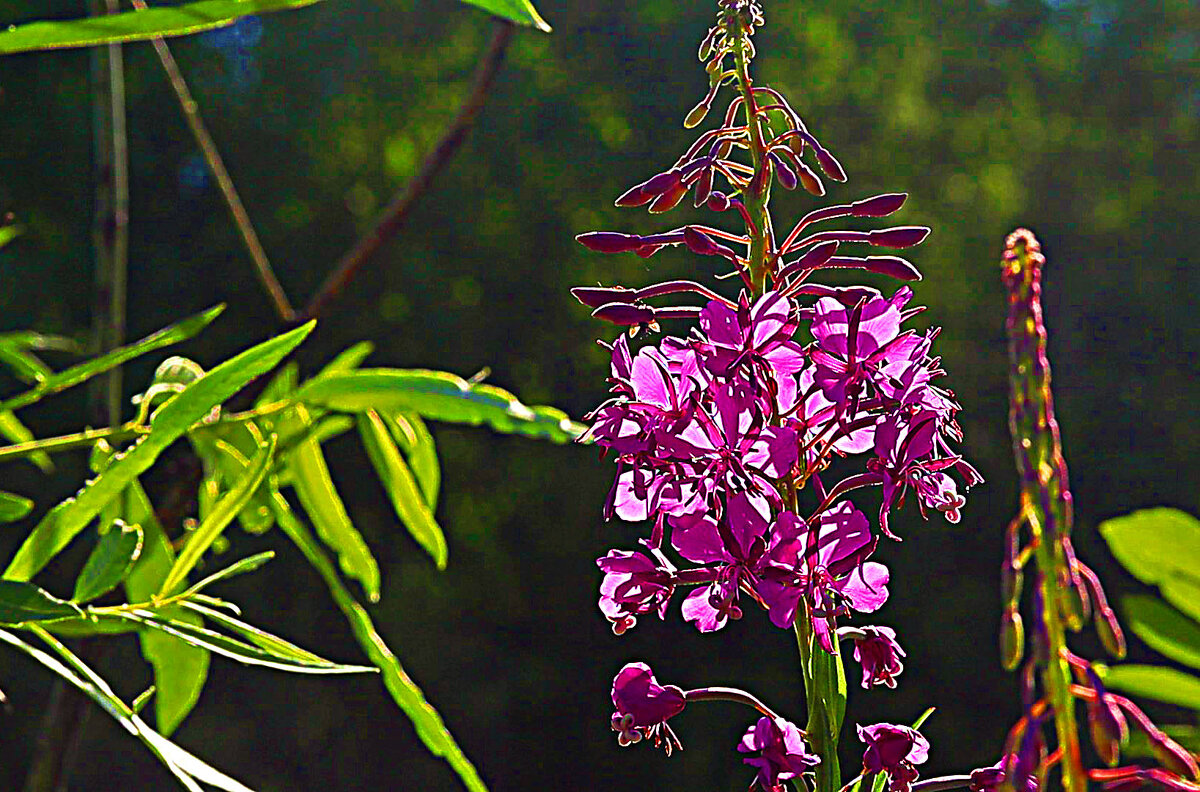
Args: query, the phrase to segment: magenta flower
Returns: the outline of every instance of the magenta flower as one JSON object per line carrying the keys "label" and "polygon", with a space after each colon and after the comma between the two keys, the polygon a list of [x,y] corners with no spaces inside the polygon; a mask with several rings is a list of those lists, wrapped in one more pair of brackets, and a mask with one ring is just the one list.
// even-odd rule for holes
{"label": "magenta flower", "polygon": [[597,564],[605,574],[601,584],[599,606],[601,611],[611,623],[614,633],[619,635],[636,625],[637,615],[654,613],[663,618],[674,590],[674,568],[660,553],[654,552],[658,562],[639,552],[611,550],[606,556],[597,560]]}
{"label": "magenta flower", "polygon": [[905,653],[896,640],[896,634],[893,629],[882,626],[867,626],[855,629],[853,639],[855,644],[854,657],[863,667],[862,687],[867,688],[882,685],[892,688],[896,687],[895,677],[903,671],[901,658],[905,657]]}
{"label": "magenta flower", "polygon": [[673,685],[662,686],[657,683],[648,665],[638,662],[626,664],[613,680],[612,700],[616,709],[611,718],[612,729],[618,733],[618,743],[623,746],[635,744],[644,738],[653,739],[656,747],[663,746],[668,755],[682,745],[665,721],[683,711],[686,702],[683,690]]}
{"label": "magenta flower", "polygon": [[929,743],[919,732],[909,727],[884,723],[880,723],[866,727],[858,726],[858,738],[868,746],[863,757],[864,774],[885,773],[889,780],[888,791],[893,792],[908,792],[911,783],[919,777],[914,765],[925,763],[928,757]]}
{"label": "magenta flower", "polygon": [[819,764],[821,758],[808,752],[803,733],[798,727],[781,717],[773,718],[761,717],[756,724],[750,727],[738,745],[739,752],[759,754],[743,759],[743,763],[758,768],[757,774],[749,789],[765,792],[784,792],[786,787],[784,782],[794,778]]}
{"label": "magenta flower", "polygon": [[[973,770],[970,774],[969,792],[998,792],[1006,779],[1006,768],[1016,763],[1016,755],[1009,754],[1004,756],[993,766]],[[1038,783],[1036,775],[1032,775],[1027,778],[1023,787],[1019,792],[1038,792]]]}

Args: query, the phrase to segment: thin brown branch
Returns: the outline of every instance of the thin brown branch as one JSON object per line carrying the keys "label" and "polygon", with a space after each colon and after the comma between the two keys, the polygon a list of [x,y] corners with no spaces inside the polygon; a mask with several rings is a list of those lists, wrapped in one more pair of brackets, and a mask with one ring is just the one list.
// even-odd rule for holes
{"label": "thin brown branch", "polygon": [[450,161],[465,139],[486,99],[514,33],[514,25],[506,20],[496,19],[491,40],[475,70],[471,88],[456,116],[445,130],[437,145],[426,157],[417,173],[393,199],[377,219],[372,228],[345,253],[309,302],[298,322],[320,316],[331,301],[339,295],[369,259],[400,230],[418,199],[428,190],[436,177]]}
{"label": "thin brown branch", "polygon": [[[296,320],[295,312],[274,272],[221,156],[199,113],[198,106],[168,46],[162,37],[152,39],[152,43],[178,100],[186,122],[204,158],[213,174],[253,263],[258,280],[268,295],[279,318],[288,324]],[[147,4],[142,0],[132,0],[133,5],[138,11],[146,10]]]}

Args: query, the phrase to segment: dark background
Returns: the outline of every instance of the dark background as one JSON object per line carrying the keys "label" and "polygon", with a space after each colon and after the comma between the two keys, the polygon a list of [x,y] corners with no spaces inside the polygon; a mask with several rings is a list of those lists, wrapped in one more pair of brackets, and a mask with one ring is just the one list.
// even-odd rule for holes
{"label": "dark background", "polygon": [[[1116,572],[1094,529],[1102,519],[1155,503],[1197,511],[1197,277],[1190,254],[1197,221],[1198,13],[1195,2],[930,2],[774,2],[758,39],[757,79],[784,91],[851,175],[826,198],[833,203],[901,189],[912,195],[896,221],[935,229],[913,256],[925,275],[916,299],[931,308],[917,323],[945,327],[937,345],[961,403],[966,452],[989,480],[973,492],[960,525],[921,521],[911,503],[879,557],[893,569],[892,598],[877,620],[897,627],[909,657],[898,691],[852,689],[844,762],[858,762],[853,723],[909,722],[930,704],[940,708],[924,729],[934,746],[925,776],[993,763],[1016,712],[1015,683],[999,669],[995,647],[1001,536],[1017,501],[1006,423],[1006,358],[998,258],[1004,235],[1020,223],[1037,231],[1048,257],[1046,307],[1057,404],[1077,507],[1078,550],[1121,593],[1134,585]],[[738,790],[751,780],[733,747],[752,717],[729,704],[695,707],[675,722],[687,751],[668,760],[644,747],[620,751],[608,726],[610,678],[628,659],[648,660],[663,683],[740,685],[802,721],[794,640],[757,613],[715,635],[699,636],[673,613],[617,639],[596,609],[597,556],[635,542],[634,528],[603,524],[599,512],[613,469],[591,449],[553,446],[467,428],[435,426],[445,475],[438,515],[450,538],[450,568],[439,574],[399,526],[352,435],[331,443],[334,476],[383,569],[384,601],[372,609],[380,628],[494,790],[562,789]],[[540,1],[554,34],[520,31],[471,138],[395,239],[331,309],[298,357],[307,374],[357,339],[376,342],[375,365],[440,367],[467,376],[484,366],[528,403],[554,403],[578,417],[604,398],[605,361],[593,338],[612,336],[566,293],[576,283],[643,283],[696,272],[686,254],[668,251],[652,260],[587,253],[573,235],[598,228],[645,232],[683,221],[612,209],[614,196],[670,164],[692,139],[679,123],[707,86],[694,52],[712,18],[710,3]],[[447,0],[340,0],[172,43],[289,296],[301,304],[389,197],[407,181],[456,110],[491,29],[485,14]],[[132,175],[129,334],[136,337],[221,300],[230,306],[215,326],[179,350],[208,366],[279,329],[149,45],[126,47]],[[302,678],[215,660],[200,705],[176,734],[180,743],[259,790],[457,789],[447,765],[428,756],[376,678]],[[86,338],[92,298],[89,56],[65,51],[0,59],[0,209],[13,212],[28,232],[0,253],[0,329],[32,328]],[[320,581],[280,534],[252,538],[231,530],[230,560],[270,547],[280,556],[258,574],[227,583],[222,594],[242,605],[248,619],[340,661],[362,658]],[[153,758],[100,713],[90,722],[70,790],[175,789]],[[6,652],[0,658],[0,684],[13,704],[0,718],[0,789],[18,789],[31,755],[51,680],[37,667]],[[6,466],[3,487],[50,505],[79,487],[85,460],[60,456],[60,474],[47,480],[25,464]],[[39,437],[78,429],[84,388],[22,412]],[[147,685],[134,641],[123,640],[98,666],[127,698]],[[0,22],[79,14],[73,3],[0,2]],[[83,558],[76,549],[39,579],[59,592]],[[809,196],[785,194],[775,202],[778,224],[817,205]],[[127,367],[127,394],[141,390],[165,351]],[[7,525],[0,542],[7,558],[24,528]],[[174,470],[167,459],[149,483],[162,492]],[[1073,642],[1084,654],[1100,654],[1088,635]]]}

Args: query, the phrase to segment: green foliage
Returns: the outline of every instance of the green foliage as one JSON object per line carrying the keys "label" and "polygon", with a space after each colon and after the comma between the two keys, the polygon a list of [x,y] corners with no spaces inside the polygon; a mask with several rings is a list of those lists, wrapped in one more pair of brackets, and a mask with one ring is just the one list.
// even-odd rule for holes
{"label": "green foliage", "polygon": [[19,625],[31,622],[73,618],[81,615],[80,609],[74,603],[58,599],[40,588],[30,583],[7,580],[0,580],[0,624],[11,625]]}
{"label": "green foliage", "polygon": [[521,25],[532,26],[543,32],[549,33],[552,29],[539,14],[529,0],[462,0],[468,4],[479,7],[495,15],[509,20]]}
{"label": "green foliage", "polygon": [[1134,664],[1124,664],[1112,667],[1096,666],[1105,685],[1114,690],[1195,710],[1200,711],[1200,678],[1176,669],[1152,665]]}
{"label": "green foliage", "polygon": [[99,597],[115,588],[127,578],[142,551],[144,534],[140,526],[127,524],[117,519],[100,538],[76,580],[72,600],[79,603],[88,602]]}
{"label": "green foliage", "polygon": [[1116,559],[1136,577],[1144,583],[1157,586],[1166,600],[1195,620],[1200,620],[1200,521],[1180,510],[1168,508],[1143,509],[1105,522],[1098,528]]}
{"label": "green foliage", "polygon": [[0,522],[11,522],[19,520],[28,515],[34,506],[33,501],[24,497],[0,491]]}

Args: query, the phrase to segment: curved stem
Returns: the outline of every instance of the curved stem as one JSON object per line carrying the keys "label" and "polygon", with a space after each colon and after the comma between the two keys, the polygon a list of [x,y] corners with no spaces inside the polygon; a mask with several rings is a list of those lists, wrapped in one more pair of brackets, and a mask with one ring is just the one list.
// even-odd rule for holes
{"label": "curved stem", "polygon": [[743,704],[756,710],[765,716],[774,719],[779,717],[774,711],[750,693],[734,688],[715,686],[687,691],[683,695],[689,703],[697,701],[731,701]]}

